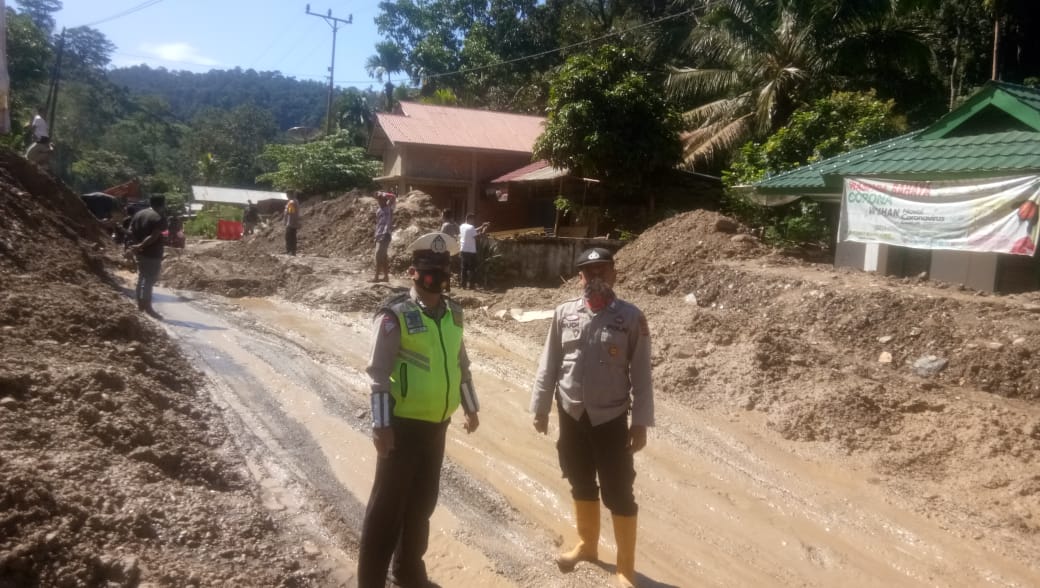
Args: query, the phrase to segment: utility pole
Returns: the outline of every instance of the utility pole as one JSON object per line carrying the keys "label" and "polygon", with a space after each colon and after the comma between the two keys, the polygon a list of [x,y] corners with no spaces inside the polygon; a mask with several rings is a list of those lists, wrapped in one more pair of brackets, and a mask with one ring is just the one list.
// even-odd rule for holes
{"label": "utility pole", "polygon": [[9,106],[10,82],[7,63],[6,38],[6,11],[5,0],[0,0],[0,133],[7,134],[11,129]]}
{"label": "utility pole", "polygon": [[332,29],[333,34],[332,53],[331,64],[329,68],[329,87],[327,103],[327,108],[326,135],[331,134],[332,130],[332,110],[334,90],[334,74],[336,51],[336,40],[338,29],[341,24],[352,24],[352,15],[348,15],[346,20],[336,18],[332,16],[332,11],[330,8],[326,15],[311,12],[310,5],[306,4],[306,14],[319,17],[325,20]]}

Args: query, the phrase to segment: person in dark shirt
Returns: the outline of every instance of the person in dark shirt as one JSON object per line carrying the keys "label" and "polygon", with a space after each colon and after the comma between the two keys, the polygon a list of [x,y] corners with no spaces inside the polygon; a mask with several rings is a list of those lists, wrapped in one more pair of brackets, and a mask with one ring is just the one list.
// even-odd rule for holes
{"label": "person in dark shirt", "polygon": [[256,227],[260,220],[259,210],[256,204],[249,200],[243,216],[244,235],[249,235],[253,234]]}
{"label": "person in dark shirt", "polygon": [[138,279],[135,294],[139,310],[161,321],[163,317],[152,308],[152,296],[153,288],[160,274],[164,248],[162,232],[166,229],[165,208],[165,196],[152,196],[149,201],[150,207],[139,211],[132,218],[130,225],[130,237],[133,243],[129,250],[136,255],[138,270]]}

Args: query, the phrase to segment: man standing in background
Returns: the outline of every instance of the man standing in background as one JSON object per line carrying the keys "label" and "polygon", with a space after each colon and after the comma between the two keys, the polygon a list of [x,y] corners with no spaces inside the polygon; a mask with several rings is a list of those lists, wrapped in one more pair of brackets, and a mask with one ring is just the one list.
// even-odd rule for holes
{"label": "man standing in background", "polygon": [[138,272],[138,278],[135,294],[139,310],[161,321],[163,317],[153,309],[152,304],[153,288],[160,274],[164,251],[163,232],[166,228],[165,209],[165,197],[157,195],[149,199],[150,208],[143,209],[134,214],[130,223],[130,233],[133,244],[129,249],[136,257]]}
{"label": "man standing in background", "polygon": [[486,231],[490,223],[486,222],[479,226],[475,226],[476,216],[473,212],[466,215],[466,222],[459,227],[460,237],[461,263],[460,282],[461,288],[472,288],[475,283],[475,274],[477,263],[477,248],[476,237]]}
{"label": "man standing in background", "polygon": [[393,223],[393,210],[394,194],[380,191],[375,194],[378,206],[376,216],[375,241],[376,245],[375,254],[375,275],[372,282],[389,281],[389,265],[388,248],[391,241],[391,235]]}
{"label": "man standing in background", "polygon": [[32,142],[25,155],[26,159],[43,167],[48,167],[52,148],[50,144],[49,135],[49,127],[46,121],[42,116],[42,109],[36,107],[34,116],[28,126],[31,130]]}
{"label": "man standing in background", "polygon": [[297,199],[298,195],[297,191],[293,190],[288,193],[289,199],[284,210],[285,238],[286,253],[295,257],[297,250],[297,234],[300,223],[300,218],[299,203]]}

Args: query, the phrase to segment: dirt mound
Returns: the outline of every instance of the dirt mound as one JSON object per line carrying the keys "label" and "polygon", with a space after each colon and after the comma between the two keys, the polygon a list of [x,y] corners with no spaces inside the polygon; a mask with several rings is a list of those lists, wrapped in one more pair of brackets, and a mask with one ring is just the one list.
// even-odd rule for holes
{"label": "dirt mound", "polygon": [[[763,412],[765,424],[785,438],[826,448],[862,461],[879,479],[926,511],[969,521],[974,528],[1000,534],[1011,544],[1034,542],[1040,531],[1040,487],[1034,470],[1040,454],[1040,372],[1029,368],[1040,342],[1039,295],[987,296],[920,280],[886,277],[796,260],[763,248],[754,241],[717,229],[718,214],[698,210],[661,222],[618,252],[619,294],[645,311],[652,331],[654,378],[657,395],[699,409]],[[580,293],[573,281],[556,289],[516,288],[480,303],[488,312],[473,312],[467,317],[503,328],[540,345],[548,328],[547,321],[517,322],[508,310],[545,310]]]}
{"label": "dirt mound", "polygon": [[0,434],[0,586],[135,586],[144,581],[167,585],[305,585],[312,577],[273,535],[273,522],[258,504],[217,409],[198,387],[197,375],[157,324],[138,313],[105,272],[106,254],[117,251],[74,193],[13,153],[0,152],[0,284]]}
{"label": "dirt mound", "polygon": [[[374,196],[356,190],[337,198],[318,202],[304,202],[301,206],[301,227],[298,234],[298,250],[302,254],[351,259],[370,259],[374,250],[375,215],[378,207]],[[430,196],[420,191],[415,190],[399,198],[394,210],[394,231],[390,251],[392,259],[396,259],[401,270],[407,262],[406,256],[402,255],[406,246],[419,235],[439,229],[441,222],[440,211],[435,208]],[[239,249],[247,256],[284,253],[284,227],[277,218],[272,224],[238,243],[232,249]]]}
{"label": "dirt mound", "polygon": [[769,252],[747,229],[735,221],[716,212],[703,210],[696,210],[677,215],[658,223],[621,249],[617,257],[619,284],[655,294],[662,295],[684,290],[696,279],[696,272],[702,266],[721,259],[742,259],[762,256]]}

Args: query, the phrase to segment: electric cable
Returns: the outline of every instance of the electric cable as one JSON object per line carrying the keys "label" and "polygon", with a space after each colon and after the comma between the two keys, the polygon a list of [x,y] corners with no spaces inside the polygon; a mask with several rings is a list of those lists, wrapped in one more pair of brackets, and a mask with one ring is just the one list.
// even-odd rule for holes
{"label": "electric cable", "polygon": [[147,0],[147,1],[125,10],[124,11],[97,21],[80,26],[87,27],[93,27],[99,24],[105,23],[134,13],[162,2],[162,0]]}

